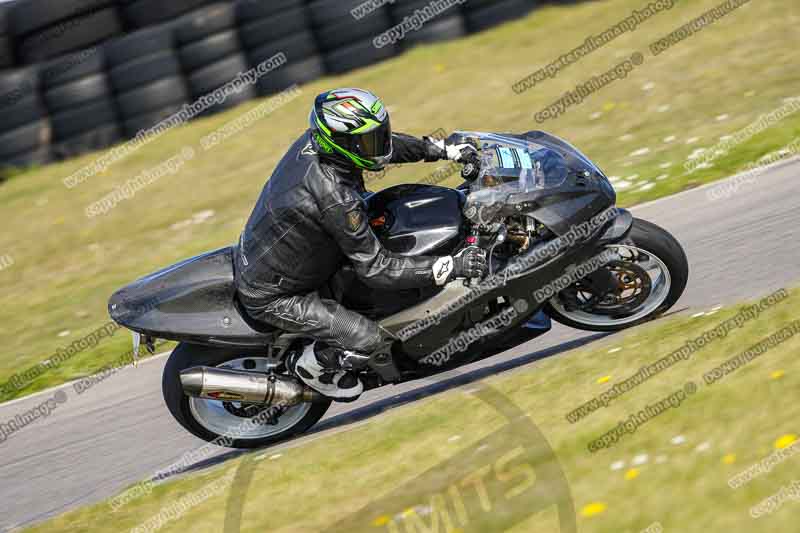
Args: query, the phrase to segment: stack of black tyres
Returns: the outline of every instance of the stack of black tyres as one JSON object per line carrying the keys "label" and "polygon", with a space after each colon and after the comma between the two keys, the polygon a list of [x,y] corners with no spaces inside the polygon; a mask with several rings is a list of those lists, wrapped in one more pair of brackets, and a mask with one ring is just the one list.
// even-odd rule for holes
{"label": "stack of black tyres", "polygon": [[63,159],[108,146],[119,140],[121,136],[118,117],[112,91],[108,81],[104,56],[101,46],[88,49],[55,59],[40,66],[41,89],[44,101],[51,119],[53,129],[52,146],[53,155],[59,159]]}
{"label": "stack of black tyres", "polygon": [[[409,32],[400,43],[405,50],[417,44],[448,40],[465,36],[467,32],[466,24],[459,4],[455,4],[435,18],[429,21],[418,30]],[[416,10],[420,10],[429,5],[432,0],[395,0],[390,9],[394,25],[402,23],[405,17],[413,16]]]}
{"label": "stack of black tyres", "polygon": [[468,31],[472,33],[485,30],[505,22],[526,16],[539,2],[536,0],[470,0],[463,4],[463,10],[466,21]]}
{"label": "stack of black tyres", "polygon": [[134,137],[141,131],[149,129],[182,109],[184,105],[189,103],[189,94],[174,44],[173,30],[167,25],[160,25],[133,33],[118,40],[107,43],[105,51],[110,79],[126,136]]}
{"label": "stack of black tyres", "polygon": [[309,12],[304,0],[238,0],[236,6],[240,37],[251,67],[256,67],[272,58],[279,53],[286,55],[286,64],[260,78],[257,84],[258,93],[263,96],[279,92],[296,83],[306,83],[321,77],[326,73],[322,57],[319,53],[310,26]]}
{"label": "stack of black tyres", "polygon": [[[186,15],[175,23],[176,45],[192,98],[196,100],[221,88],[251,68],[241,47],[236,20],[236,9],[232,3],[216,3]],[[225,101],[218,101],[202,115],[205,115],[224,110],[256,97],[255,85],[239,83],[234,93],[227,89],[221,97]]]}
{"label": "stack of black tyres", "polygon": [[9,19],[10,7],[6,4],[0,4],[0,70],[12,67],[15,63],[13,47],[13,39],[9,27]]}
{"label": "stack of black tyres", "polygon": [[[393,0],[358,19],[351,13],[363,0],[20,0],[0,8],[0,166],[41,164],[111,145],[125,136],[132,137],[183,110],[187,104],[221,88],[239,76],[282,53],[288,62],[259,78],[256,85],[237,83],[237,91],[225,94],[225,101],[216,103],[209,112],[224,110],[259,95],[274,94],[296,83],[307,83],[328,73],[338,74],[387,59],[416,44],[455,38],[524,16],[542,0],[472,0],[452,7],[396,43],[375,43],[375,38],[430,4],[430,0]],[[23,63],[36,66],[8,70]],[[122,38],[123,29],[137,30]],[[91,47],[109,41],[99,48]]]}
{"label": "stack of black tyres", "polygon": [[75,51],[87,48],[123,33],[123,24],[116,5],[116,0],[21,0],[12,4],[11,11],[12,30],[14,35],[16,52],[20,63],[29,64],[60,56]]}
{"label": "stack of black tyres", "polygon": [[129,29],[138,29],[152,26],[168,22],[183,14],[211,3],[217,0],[118,0],[125,21]]}
{"label": "stack of black tyres", "polygon": [[377,47],[372,40],[392,27],[392,21],[387,6],[383,5],[374,11],[359,19],[352,15],[351,10],[363,3],[365,0],[313,0],[308,4],[315,36],[318,45],[323,54],[326,67],[329,73],[340,73],[369,65],[392,57],[398,53],[398,47],[393,43]]}
{"label": "stack of black tyres", "polygon": [[51,145],[51,125],[40,95],[39,67],[34,66],[0,72],[0,114],[3,118],[0,122],[0,167],[19,167],[46,163],[52,160]]}

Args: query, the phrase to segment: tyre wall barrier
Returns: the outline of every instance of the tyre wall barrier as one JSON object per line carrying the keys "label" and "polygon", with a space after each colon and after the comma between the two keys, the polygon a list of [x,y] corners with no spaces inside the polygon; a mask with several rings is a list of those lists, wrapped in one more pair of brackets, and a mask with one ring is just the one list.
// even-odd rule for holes
{"label": "tyre wall barrier", "polygon": [[167,25],[159,25],[135,32],[106,44],[104,48],[110,80],[119,114],[124,135],[129,138],[134,137],[142,130],[146,130],[175,113],[190,101],[189,92],[176,49],[174,29]]}
{"label": "tyre wall barrier", "polygon": [[[174,29],[179,58],[185,74],[192,99],[196,100],[220,89],[250,68],[239,37],[235,5],[228,2],[219,2],[189,13],[176,22]],[[225,110],[256,97],[255,86],[239,84],[234,92],[226,92],[206,114]]]}
{"label": "tyre wall barrier", "polygon": [[321,77],[326,73],[324,63],[312,31],[309,8],[304,0],[274,0],[270,2],[242,0],[236,3],[240,39],[251,66],[256,66],[281,53],[285,54],[287,63],[259,79],[256,85],[257,93],[263,96],[278,92],[296,83],[300,84],[312,81]]}
{"label": "tyre wall barrier", "polygon": [[[306,83],[328,74],[342,73],[388,59],[416,45],[461,37],[525,15],[540,3],[535,0],[475,0],[447,5],[446,0],[411,0],[377,1],[364,12],[364,0],[61,0],[17,0],[0,8],[0,167],[44,164],[110,146],[155,125],[209,94],[220,95],[220,88],[279,55],[286,61],[251,83],[240,84],[202,115],[228,109],[250,99],[277,93],[292,85]],[[422,12],[431,13],[433,3],[437,4],[435,16],[416,30],[407,29],[401,37],[378,43],[376,38]]]}
{"label": "tyre wall barrier", "polygon": [[45,164],[52,160],[51,144],[52,130],[50,120],[41,97],[39,68],[34,66],[24,68],[0,72],[0,116],[4,117],[0,122],[0,160],[7,166],[15,167],[36,164]]}
{"label": "tyre wall barrier", "polygon": [[9,29],[9,17],[10,7],[6,4],[0,4],[0,70],[13,67],[16,63],[14,53],[13,45],[14,41]]}

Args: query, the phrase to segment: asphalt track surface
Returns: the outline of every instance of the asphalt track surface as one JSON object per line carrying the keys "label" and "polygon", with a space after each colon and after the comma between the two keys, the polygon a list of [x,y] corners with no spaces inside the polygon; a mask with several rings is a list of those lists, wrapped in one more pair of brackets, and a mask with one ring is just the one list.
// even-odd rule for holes
{"label": "asphalt track surface", "polygon": [[[82,505],[100,501],[174,463],[181,455],[205,445],[174,422],[163,404],[160,387],[164,357],[157,357],[134,368],[126,368],[80,396],[69,386],[61,388],[68,397],[49,417],[35,421],[0,445],[0,532],[37,522]],[[800,208],[800,161],[793,161],[775,166],[729,198],[713,201],[708,197],[709,185],[634,208],[635,215],[666,227],[683,245],[690,260],[691,274],[687,289],[673,311],[691,312],[758,297],[778,289],[800,284],[798,261],[800,257]],[[593,342],[605,342],[602,335],[557,326],[548,334],[511,351],[427,381],[383,388],[367,393],[355,404],[335,404],[314,433],[267,450],[271,452],[368,422],[385,410],[452,387],[473,382],[488,375],[520,368],[535,372],[536,361]],[[0,405],[0,423],[54,396],[54,389],[23,399]],[[201,468],[241,453],[222,449],[217,455],[196,467]]]}

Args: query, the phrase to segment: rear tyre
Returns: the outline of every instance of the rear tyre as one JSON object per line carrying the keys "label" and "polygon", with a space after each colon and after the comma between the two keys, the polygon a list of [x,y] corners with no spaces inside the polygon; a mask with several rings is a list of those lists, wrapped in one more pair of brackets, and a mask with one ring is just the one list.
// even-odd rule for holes
{"label": "rear tyre", "polygon": [[[628,241],[616,246],[625,259],[615,263],[614,271],[624,289],[620,288],[618,295],[609,296],[605,301],[597,300],[593,301],[591,292],[582,287],[580,282],[554,296],[546,305],[547,313],[557,322],[581,330],[609,332],[622,330],[655,319],[673,306],[681,296],[688,281],[689,269],[687,257],[679,242],[668,232],[659,226],[641,219],[635,219]],[[612,296],[618,301],[612,302]]]}
{"label": "rear tyre", "polygon": [[[184,394],[180,380],[180,371],[195,366],[219,366],[248,357],[247,353],[237,350],[181,343],[171,354],[165,366],[162,382],[162,392],[166,406],[178,423],[194,435],[209,442],[224,436],[242,426],[248,419],[256,415],[244,410],[253,408],[245,404],[190,398]],[[279,442],[304,433],[320,420],[331,404],[330,400],[312,404],[306,403],[290,407],[279,417],[276,425],[263,424],[257,425],[247,424],[246,436],[239,435],[229,445],[235,448],[256,448]],[[252,355],[251,359],[258,360],[259,355]]]}

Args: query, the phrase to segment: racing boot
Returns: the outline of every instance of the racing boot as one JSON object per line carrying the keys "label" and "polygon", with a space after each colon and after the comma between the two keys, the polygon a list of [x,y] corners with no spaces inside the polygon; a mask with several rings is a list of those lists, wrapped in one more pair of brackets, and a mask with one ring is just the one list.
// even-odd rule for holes
{"label": "racing boot", "polygon": [[305,347],[303,352],[290,361],[290,367],[299,378],[311,388],[324,395],[339,401],[352,401],[356,399],[363,393],[364,387],[362,382],[353,370],[354,366],[367,362],[368,356],[351,351],[333,347],[319,340]]}

